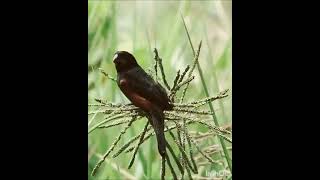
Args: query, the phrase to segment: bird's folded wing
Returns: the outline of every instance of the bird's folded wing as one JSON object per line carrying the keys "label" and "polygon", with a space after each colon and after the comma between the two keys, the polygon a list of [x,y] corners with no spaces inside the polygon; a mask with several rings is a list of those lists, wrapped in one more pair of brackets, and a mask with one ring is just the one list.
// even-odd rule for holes
{"label": "bird's folded wing", "polygon": [[126,73],[127,84],[130,88],[131,90],[136,92],[136,93],[160,107],[166,107],[168,104],[169,100],[165,89],[159,84],[154,81],[141,67],[137,67],[130,70]]}

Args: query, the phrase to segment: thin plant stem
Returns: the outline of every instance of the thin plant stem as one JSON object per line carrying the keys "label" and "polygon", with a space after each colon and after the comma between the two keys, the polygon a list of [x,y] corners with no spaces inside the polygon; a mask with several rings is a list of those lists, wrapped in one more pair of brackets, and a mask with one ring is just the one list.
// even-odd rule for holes
{"label": "thin plant stem", "polygon": [[177,180],[177,176],[174,170],[174,168],[173,168],[168,155],[166,153],[165,155],[167,162],[167,163],[169,167],[174,180]]}
{"label": "thin plant stem", "polygon": [[182,146],[181,147],[179,143],[174,136],[174,135],[170,130],[169,133],[172,138],[177,145],[185,161],[192,171],[195,173],[195,172],[192,167],[187,155]]}
{"label": "thin plant stem", "polygon": [[[224,141],[223,138],[219,137],[219,140],[223,150],[228,166],[231,172],[232,172],[231,158],[230,157]],[[205,82],[202,70],[200,64],[197,62],[198,71],[200,76],[201,80],[206,96],[209,97],[209,93]],[[188,30],[183,17],[181,14],[181,16],[184,26],[185,30],[188,37],[189,42],[193,52],[194,56],[196,55]],[[209,107],[212,112],[213,112],[212,117],[214,122],[216,126],[219,126],[219,124],[216,116],[214,111],[212,103],[209,100]]]}
{"label": "thin plant stem", "polygon": [[[213,69],[212,70],[213,77],[214,87],[216,88],[216,92],[220,92],[220,90],[217,76],[216,71],[216,69],[214,63],[212,63],[213,65],[212,64]],[[223,103],[221,100],[218,100],[224,120],[226,119],[226,116]],[[204,32],[206,39],[206,43],[208,47],[208,49],[211,49],[209,41],[206,30],[206,27],[204,27],[205,33]],[[210,60],[213,62],[213,57],[211,53],[211,51],[208,52]]]}
{"label": "thin plant stem", "polygon": [[157,59],[158,64],[162,75],[162,79],[164,84],[166,88],[170,91],[170,86],[168,85],[164,71],[164,69],[162,63],[162,59],[158,56],[158,52],[156,48],[154,50],[155,55],[155,59]]}
{"label": "thin plant stem", "polygon": [[93,176],[95,175],[98,169],[105,160],[109,154],[113,151],[114,148],[117,144],[121,138],[124,133],[125,135],[125,133],[127,130],[131,125],[136,118],[137,117],[132,117],[132,119],[127,125],[120,133],[119,135],[112,144],[110,148],[108,150],[103,156],[100,160],[96,165],[93,170],[91,174]]}
{"label": "thin plant stem", "polygon": [[129,164],[128,169],[130,169],[133,164],[133,163],[135,159],[136,154],[142,141],[144,137],[146,132],[147,132],[147,129],[149,125],[149,121],[147,121],[147,122],[140,137],[139,142],[138,142],[133,154],[132,158]]}
{"label": "thin plant stem", "polygon": [[181,174],[184,174],[184,170],[177,156],[175,155],[173,150],[170,144],[166,141],[166,146],[169,151],[171,154],[176,163],[179,170],[180,170]]}

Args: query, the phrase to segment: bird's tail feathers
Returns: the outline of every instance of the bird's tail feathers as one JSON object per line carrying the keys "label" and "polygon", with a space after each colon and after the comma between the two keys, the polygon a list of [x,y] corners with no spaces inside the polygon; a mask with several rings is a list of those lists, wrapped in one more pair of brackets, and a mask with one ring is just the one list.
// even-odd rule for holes
{"label": "bird's tail feathers", "polygon": [[149,119],[150,123],[153,127],[156,135],[158,146],[158,150],[161,156],[164,156],[166,151],[166,142],[164,132],[164,115],[163,111],[162,111],[157,108],[156,109],[150,112],[150,116]]}

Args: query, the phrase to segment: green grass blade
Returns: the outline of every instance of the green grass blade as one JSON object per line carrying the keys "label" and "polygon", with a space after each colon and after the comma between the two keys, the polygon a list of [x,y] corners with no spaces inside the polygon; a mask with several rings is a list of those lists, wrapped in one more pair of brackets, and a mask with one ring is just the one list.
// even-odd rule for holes
{"label": "green grass blade", "polygon": [[[228,152],[224,141],[223,138],[219,137],[219,140],[223,150],[224,154],[226,158],[227,163],[230,170],[232,173],[232,169],[231,160]],[[206,83],[204,79],[203,72],[199,63],[198,61],[197,63],[197,67],[201,80],[205,93],[207,97],[210,97]],[[189,42],[192,49],[193,54],[195,57],[196,53],[193,46],[189,33],[184,20],[183,16],[181,14],[181,16],[186,33],[188,37]],[[219,124],[213,108],[213,106],[211,102],[207,103],[209,104],[210,111],[212,112],[212,117],[215,125],[219,127]]]}

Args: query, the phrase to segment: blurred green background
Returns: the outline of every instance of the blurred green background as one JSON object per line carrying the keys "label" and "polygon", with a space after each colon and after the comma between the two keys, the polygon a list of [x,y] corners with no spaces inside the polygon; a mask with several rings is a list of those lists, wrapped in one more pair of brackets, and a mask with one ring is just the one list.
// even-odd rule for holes
{"label": "blurred green background", "polygon": [[[162,59],[168,83],[171,85],[178,69],[182,70],[193,61],[193,54],[183,24],[180,13],[184,16],[195,50],[202,39],[202,46],[199,61],[203,71],[210,95],[212,96],[225,89],[230,89],[228,98],[213,103],[219,122],[221,126],[230,126],[232,121],[232,86],[232,48],[232,18],[231,14],[232,6],[232,0],[192,1],[96,1],[88,0],[88,89],[89,103],[94,103],[94,98],[99,98],[114,102],[129,102],[119,90],[116,84],[102,75],[97,68],[102,68],[112,76],[116,78],[116,73],[112,58],[115,51],[124,50],[131,52],[136,58],[139,64],[145,69],[152,68],[154,62],[153,48],[157,48]],[[148,177],[159,178],[160,158],[157,153],[157,147],[155,137],[142,145],[143,151],[139,151],[138,155],[132,168],[128,171],[127,167],[132,154],[123,154],[115,159],[108,157],[106,162],[102,165],[97,176],[91,177],[90,173],[101,155],[105,153],[110,146],[113,140],[119,133],[121,129],[117,127],[104,130],[97,130],[89,135],[88,150],[88,179],[129,179],[133,177],[140,179],[148,179]],[[195,80],[191,83],[186,95],[185,101],[199,100],[206,97],[197,70],[194,70]],[[146,119],[135,122],[133,127],[127,132],[119,143],[121,145],[130,137],[139,133],[144,126]],[[204,132],[207,130],[199,127],[196,131]],[[98,115],[94,119],[100,119],[104,117]]]}

